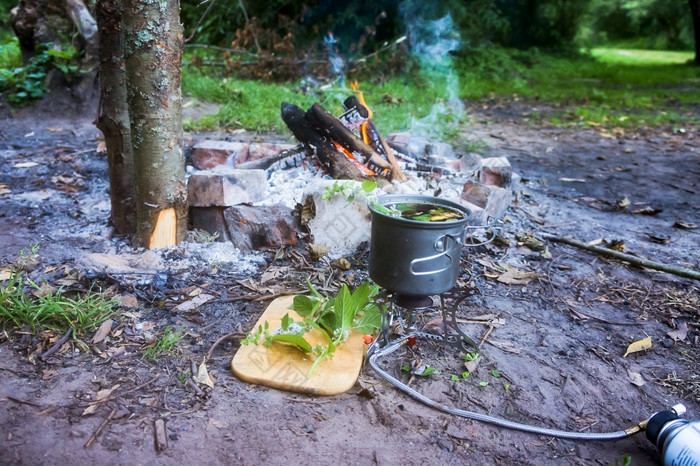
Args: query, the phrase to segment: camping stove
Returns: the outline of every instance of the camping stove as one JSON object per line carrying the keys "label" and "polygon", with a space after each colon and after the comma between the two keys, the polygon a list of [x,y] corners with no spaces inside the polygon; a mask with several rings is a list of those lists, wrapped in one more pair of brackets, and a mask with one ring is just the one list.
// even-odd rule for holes
{"label": "camping stove", "polygon": [[439,295],[439,307],[442,318],[442,335],[421,331],[417,327],[418,315],[434,308],[434,302],[432,296],[411,296],[399,294],[395,294],[387,311],[382,314],[382,324],[378,335],[376,339],[368,350],[368,355],[380,348],[385,348],[391,346],[393,342],[390,335],[395,326],[400,326],[403,335],[398,339],[413,344],[418,338],[441,342],[445,345],[461,351],[469,351],[469,347],[476,349],[477,345],[472,338],[465,334],[460,328],[456,319],[456,310],[459,304],[464,298],[458,300],[454,306],[447,306],[444,293]]}

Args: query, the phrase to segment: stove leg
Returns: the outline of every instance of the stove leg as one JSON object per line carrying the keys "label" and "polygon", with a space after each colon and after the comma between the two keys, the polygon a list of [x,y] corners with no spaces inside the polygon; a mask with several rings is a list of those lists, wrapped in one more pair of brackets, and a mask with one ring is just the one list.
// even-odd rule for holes
{"label": "stove leg", "polygon": [[456,308],[447,308],[444,296],[440,294],[440,306],[443,319],[443,327],[444,343],[460,350],[469,351],[469,347],[476,349],[478,346],[475,341],[461,330],[456,319]]}

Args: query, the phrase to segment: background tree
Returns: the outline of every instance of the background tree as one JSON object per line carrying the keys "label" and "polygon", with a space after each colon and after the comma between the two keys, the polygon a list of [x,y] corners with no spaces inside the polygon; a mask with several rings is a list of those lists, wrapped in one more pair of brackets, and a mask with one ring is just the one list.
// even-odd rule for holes
{"label": "background tree", "polygon": [[187,196],[184,178],[184,167],[181,84],[181,65],[183,42],[183,31],[179,17],[179,1],[145,2],[137,0],[123,0],[122,22],[124,29],[124,52],[127,81],[127,97],[134,162],[134,174],[137,223],[136,244],[148,247],[162,247],[172,245],[184,239],[187,225]]}

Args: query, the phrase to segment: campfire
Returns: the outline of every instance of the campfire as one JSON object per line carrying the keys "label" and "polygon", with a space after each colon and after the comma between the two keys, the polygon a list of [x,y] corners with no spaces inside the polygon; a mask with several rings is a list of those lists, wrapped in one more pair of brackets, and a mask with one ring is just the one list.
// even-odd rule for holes
{"label": "campfire", "polygon": [[355,85],[355,94],[345,99],[343,112],[336,117],[319,103],[315,103],[305,110],[291,103],[281,103],[281,117],[298,141],[299,145],[250,141],[203,141],[194,145],[191,162],[198,171],[190,171],[188,189],[193,229],[218,234],[218,239],[232,242],[240,249],[276,248],[298,244],[299,240],[324,246],[336,256],[348,253],[369,237],[369,210],[357,203],[350,209],[345,198],[334,201],[323,200],[322,195],[333,182],[328,180],[385,181],[379,184],[386,193],[437,196],[459,203],[471,211],[470,225],[485,225],[489,217],[500,218],[509,206],[512,198],[511,184],[518,181],[505,157],[484,158],[474,153],[458,153],[448,144],[418,137],[409,133],[394,133],[385,137],[377,130],[371,110]]}
{"label": "campfire", "polygon": [[332,177],[339,179],[363,180],[369,177],[381,177],[394,181],[405,181],[406,179],[394,153],[377,129],[372,119],[372,112],[364,102],[362,94],[358,93],[359,97],[351,96],[344,101],[345,113],[336,118],[318,103],[313,105],[305,112],[296,105],[283,102],[281,112],[282,118],[295,136],[303,145],[308,155],[315,156]]}

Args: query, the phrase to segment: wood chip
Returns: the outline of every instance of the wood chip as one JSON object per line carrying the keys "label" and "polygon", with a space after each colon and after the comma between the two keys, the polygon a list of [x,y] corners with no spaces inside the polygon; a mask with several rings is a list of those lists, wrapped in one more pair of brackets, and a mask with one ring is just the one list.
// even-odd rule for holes
{"label": "wood chip", "polygon": [[168,446],[167,441],[167,434],[165,426],[165,421],[162,419],[157,419],[154,423],[154,431],[155,445],[156,451],[161,452],[167,450]]}

